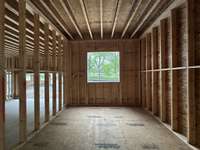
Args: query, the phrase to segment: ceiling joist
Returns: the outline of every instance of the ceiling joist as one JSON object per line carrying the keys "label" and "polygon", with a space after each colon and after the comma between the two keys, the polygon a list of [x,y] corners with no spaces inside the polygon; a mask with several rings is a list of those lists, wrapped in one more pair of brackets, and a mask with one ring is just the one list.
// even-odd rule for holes
{"label": "ceiling joist", "polygon": [[[68,9],[70,8],[67,8],[63,0],[59,0],[59,1],[61,4],[63,8],[67,14],[70,20],[74,26],[81,39],[83,39],[82,33],[81,32],[75,20],[72,16],[72,15],[69,11]],[[68,0],[66,0],[66,2],[69,6],[69,4]]]}
{"label": "ceiling joist", "polygon": [[60,21],[59,19],[58,21],[58,19],[55,15],[46,4],[43,0],[40,0],[41,3],[45,8],[52,16],[59,24],[65,31],[71,39],[74,39],[71,34],[66,28]]}
{"label": "ceiling joist", "polygon": [[[142,4],[144,0],[139,0],[136,6],[136,7],[131,15],[131,16],[126,24],[121,36],[122,39],[126,33],[126,32],[128,29],[133,19],[139,10],[142,5]],[[147,0],[150,1],[152,0]]]}
{"label": "ceiling joist", "polygon": [[131,38],[135,37],[134,36],[141,27],[145,21],[151,14],[158,5],[162,0],[157,0],[156,2],[151,9],[146,15],[143,19],[141,23],[140,21],[140,23],[136,29],[135,29],[131,35]]}
{"label": "ceiling joist", "polygon": [[103,39],[103,0],[100,0],[100,17],[101,31],[101,39]]}
{"label": "ceiling joist", "polygon": [[82,11],[86,22],[87,26],[90,36],[90,37],[93,41],[93,36],[89,22],[88,16],[86,10],[85,5],[83,0],[79,0],[80,2]]}
{"label": "ceiling joist", "polygon": [[115,15],[112,29],[111,38],[113,38],[115,31],[115,30],[117,23],[118,19],[121,6],[122,0],[118,0],[117,3],[117,5]]}

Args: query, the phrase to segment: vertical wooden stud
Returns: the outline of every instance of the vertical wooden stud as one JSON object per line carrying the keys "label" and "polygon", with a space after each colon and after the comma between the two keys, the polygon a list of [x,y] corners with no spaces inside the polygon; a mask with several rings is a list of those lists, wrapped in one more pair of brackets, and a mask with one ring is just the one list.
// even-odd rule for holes
{"label": "vertical wooden stud", "polygon": [[4,28],[5,18],[4,20],[5,12],[5,2],[6,1],[2,0],[0,2],[0,34],[0,150],[4,150],[5,148],[5,59],[4,42]]}
{"label": "vertical wooden stud", "polygon": [[151,61],[152,65],[152,113],[154,114],[158,114],[158,73],[153,69],[158,69],[158,27],[154,27],[152,30],[152,63]]}
{"label": "vertical wooden stud", "polygon": [[40,29],[39,25],[40,23],[39,19],[39,15],[37,14],[35,14],[34,17],[34,58],[33,56],[34,63],[33,67],[34,73],[34,118],[35,120],[34,124],[35,130],[38,130],[40,127],[40,66],[39,49],[39,27]]}
{"label": "vertical wooden stud", "polygon": [[145,86],[146,82],[146,38],[143,38],[141,41],[141,48],[142,52],[141,54],[142,68],[142,105],[144,109],[146,106],[146,93],[145,95],[146,91],[145,88],[146,90],[146,84]]}
{"label": "vertical wooden stud", "polygon": [[[171,108],[172,112],[172,116],[171,114],[172,120],[171,118],[172,124],[171,122],[172,128],[174,131],[178,131],[178,100],[177,96],[178,94],[177,87],[178,89],[177,85],[178,86],[177,80],[178,82],[178,76],[177,71],[173,71],[172,74],[172,110]],[[172,45],[172,67],[176,67],[177,65],[177,52],[176,54],[177,46],[177,32],[176,34],[177,28],[176,29],[177,22],[176,9],[173,9],[171,12],[171,32],[172,32],[171,36],[173,37],[171,37],[172,43],[171,41]]]}
{"label": "vertical wooden stud", "polygon": [[47,23],[46,22],[44,26],[45,30],[44,28],[45,32],[45,63],[46,61],[45,66],[46,71],[45,74],[45,122],[48,122],[49,120],[49,115],[50,117],[49,112],[49,71],[48,73],[49,67],[49,24]]}
{"label": "vertical wooden stud", "polygon": [[63,82],[64,86],[64,106],[66,107],[67,106],[68,96],[69,92],[68,94],[68,85],[67,78],[68,80],[67,72],[68,74],[67,70],[66,65],[67,67],[67,52],[68,46],[66,40],[67,39],[63,39],[63,80],[64,84]]}
{"label": "vertical wooden stud", "polygon": [[[163,19],[165,20],[161,20],[160,25],[160,39],[161,37],[160,41],[161,49],[160,48],[161,54],[161,68],[165,68],[166,66],[166,57],[167,59],[166,52],[166,37],[167,39],[166,31],[167,19]],[[161,89],[162,93],[161,100],[161,107],[160,109],[161,119],[164,123],[166,120],[166,116],[167,118],[166,111],[166,73],[167,72],[163,71],[161,73],[162,78],[161,85],[162,85]]]}
{"label": "vertical wooden stud", "polygon": [[19,129],[20,138],[20,142],[25,142],[27,139],[27,126],[26,121],[27,123],[26,100],[26,70],[25,72],[26,63],[25,65],[26,59],[25,43],[26,37],[26,30],[25,32],[26,26],[26,20],[25,22],[26,16],[26,0],[20,0],[18,1],[19,11],[19,59],[19,69],[20,67],[19,76],[19,85],[20,83],[19,90],[19,97],[20,103],[19,101],[20,107],[20,122],[19,126],[20,130]]}
{"label": "vertical wooden stud", "polygon": [[57,91],[56,84],[56,71],[55,73],[56,69],[56,32],[57,31],[53,30],[53,62],[52,60],[53,64],[54,71],[53,74],[53,115],[57,115],[56,114],[57,100],[56,102],[57,98],[57,94],[56,96]]}
{"label": "vertical wooden stud", "polygon": [[148,72],[147,73],[147,85],[146,89],[147,88],[146,90],[147,94],[146,92],[147,107],[148,110],[151,110],[152,101],[151,92],[151,70],[152,72],[151,67],[151,33],[149,33],[147,34],[146,43],[146,49],[147,61],[146,63]]}
{"label": "vertical wooden stud", "polygon": [[188,84],[188,95],[187,99],[188,103],[188,111],[187,109],[188,119],[187,117],[188,125],[187,135],[188,141],[189,143],[195,145],[197,142],[197,130],[196,121],[197,123],[196,114],[196,107],[195,88],[195,70],[191,69],[190,71],[189,68],[188,68],[190,64],[195,65],[195,26],[194,22],[195,24],[194,18],[195,20],[194,12],[195,14],[195,0],[187,0],[187,13],[188,35],[188,55],[187,66]]}
{"label": "vertical wooden stud", "polygon": [[58,78],[59,82],[59,111],[63,110],[62,109],[62,59],[61,46],[62,42],[61,44],[62,40],[61,42],[61,36],[59,36],[58,39],[58,66],[59,70],[58,68],[59,72],[59,80]]}

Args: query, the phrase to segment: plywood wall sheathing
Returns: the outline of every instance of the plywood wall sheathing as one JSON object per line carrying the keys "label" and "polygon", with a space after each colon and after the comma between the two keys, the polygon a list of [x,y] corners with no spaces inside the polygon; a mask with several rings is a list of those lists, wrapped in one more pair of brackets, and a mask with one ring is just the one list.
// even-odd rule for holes
{"label": "plywood wall sheathing", "polygon": [[[140,88],[139,83],[140,83],[139,78],[140,75],[138,71],[140,68],[140,61],[139,56],[140,54],[139,49],[140,47],[139,40],[104,40],[100,41],[84,41],[70,42],[71,56],[71,63],[70,61],[72,71],[70,85],[72,94],[69,102],[67,103],[70,105],[131,105],[136,106],[140,105],[139,96],[140,98],[140,93],[139,88],[134,88],[136,87],[132,85],[136,85]],[[87,83],[87,51],[120,51],[120,83]]]}
{"label": "plywood wall sheathing", "polygon": [[[152,29],[159,25],[159,56],[155,56],[159,59],[159,67],[151,70],[148,63],[148,51],[146,52],[147,56],[145,57],[142,53],[141,58],[143,64],[146,60],[147,67],[146,69],[142,68],[141,72],[142,76],[142,95],[148,94],[147,90],[148,84],[151,79],[155,80],[155,78],[149,78],[149,73],[155,74],[159,71],[159,84],[160,82],[159,91],[159,99],[160,103],[159,107],[161,120],[166,123],[171,125],[172,129],[177,132],[187,137],[189,143],[194,145],[199,146],[200,141],[198,140],[200,128],[199,118],[200,114],[199,99],[199,93],[197,89],[199,89],[199,67],[199,55],[199,18],[200,2],[196,0],[186,0],[184,1],[174,1],[169,7],[141,36],[142,41],[144,37],[148,37],[148,35]],[[146,47],[147,43],[141,42],[141,50]],[[155,86],[153,86],[152,93],[157,92]],[[142,107],[146,108],[144,102]],[[147,83],[145,88],[143,83]],[[142,75],[147,74],[146,78]],[[156,83],[153,81],[151,81],[151,83]],[[146,101],[149,102],[148,98]],[[153,61],[155,59],[153,56]]]}

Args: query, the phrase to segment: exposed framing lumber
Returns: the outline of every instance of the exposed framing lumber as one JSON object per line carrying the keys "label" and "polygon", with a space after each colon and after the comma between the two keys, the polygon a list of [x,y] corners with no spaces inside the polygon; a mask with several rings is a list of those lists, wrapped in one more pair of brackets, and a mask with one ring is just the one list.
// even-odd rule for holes
{"label": "exposed framing lumber", "polygon": [[41,23],[45,24],[47,22],[49,25],[49,29],[50,27],[56,29],[58,33],[59,32],[62,36],[63,35],[55,25],[41,12],[31,1],[32,0],[27,0],[27,8],[33,16],[35,12],[36,13],[37,13],[41,16],[40,19]]}
{"label": "exposed framing lumber", "polygon": [[[152,74],[151,73],[147,73],[146,76],[147,80],[146,78],[147,82],[146,91],[146,99],[147,109],[150,110],[151,110],[152,101],[151,90],[151,78]],[[148,33],[146,39],[146,55],[147,59],[146,64],[147,69],[151,69],[151,33]]]}
{"label": "exposed framing lumber", "polygon": [[157,0],[156,2],[151,9],[146,15],[138,26],[133,32],[131,35],[131,38],[133,38],[138,31],[142,26],[150,15],[151,15],[154,10],[162,0]]}
{"label": "exposed framing lumber", "polygon": [[[158,27],[154,27],[152,30],[152,50],[151,54],[153,55],[151,55],[152,59],[151,57],[152,63],[152,69],[154,69],[158,68]],[[158,90],[159,92],[158,87],[158,74],[156,72],[152,72],[152,113],[156,115],[158,114]]]}
{"label": "exposed framing lumber", "polygon": [[[174,131],[178,131],[178,97],[177,99],[178,93],[177,89],[178,84],[177,81],[178,83],[178,78],[177,71],[173,71],[172,74],[172,103],[171,101],[172,107],[172,111],[171,111],[172,113],[171,118],[172,116],[171,120],[172,122],[171,124],[172,128]],[[171,12],[171,34],[172,38],[171,36],[172,43],[171,41],[172,47],[172,67],[176,67],[177,63],[177,56],[176,52],[177,48],[177,37],[176,28],[177,22],[176,9],[173,9]]]}
{"label": "exposed framing lumber", "polygon": [[[63,86],[64,94],[63,92],[64,96],[64,106],[67,107],[68,95],[69,95],[68,86],[68,81],[67,83],[68,75],[67,69],[66,66],[68,65],[63,65],[63,80],[64,88]],[[67,40],[64,40],[63,43],[64,47],[63,45],[64,49],[63,47],[64,52],[62,53],[64,53],[63,56],[63,63],[66,64],[67,64],[67,59],[68,61],[67,56],[67,51],[69,51],[67,43]]]}
{"label": "exposed framing lumber", "polygon": [[61,26],[71,39],[74,39],[70,32],[69,32],[66,28],[55,15],[49,8],[43,0],[40,0],[41,3],[45,8],[52,16],[59,24]]}
{"label": "exposed framing lumber", "polygon": [[[121,36],[121,38],[123,38],[125,34],[128,29],[128,28],[130,25],[132,20],[135,16],[141,6],[141,5],[143,1],[144,0],[139,0],[139,1],[133,13],[132,13],[130,18],[129,18],[127,23],[126,24]],[[149,0],[148,5],[149,3],[149,2],[152,0]]]}
{"label": "exposed framing lumber", "polygon": [[141,56],[140,54],[141,58],[141,71],[142,69],[141,73],[142,79],[141,78],[142,86],[142,107],[145,108],[146,106],[145,107],[146,103],[146,97],[145,93],[147,92],[145,92],[146,84],[145,86],[146,82],[146,72],[142,72],[145,70],[146,70],[146,38],[142,38],[140,44],[141,44],[140,49],[141,47]]}
{"label": "exposed framing lumber", "polygon": [[[164,19],[160,21],[160,40],[161,50],[160,48],[161,55],[161,59],[160,64],[161,62],[161,68],[165,68],[166,66],[166,61],[165,61],[167,56],[166,53],[167,45],[166,47],[167,33],[166,29],[167,23],[167,19]],[[161,115],[159,116],[161,116],[161,120],[164,122],[166,122],[167,117],[166,110],[167,112],[166,107],[167,107],[166,104],[166,87],[167,89],[166,84],[166,72],[161,71],[161,76],[162,80],[161,83],[162,87],[161,85],[162,96],[160,96],[161,98],[161,106],[160,110]]]}
{"label": "exposed framing lumber", "polygon": [[34,63],[33,67],[34,75],[34,122],[35,120],[34,124],[35,130],[38,130],[40,127],[40,64],[39,43],[39,27],[40,29],[39,22],[39,16],[40,15],[36,14],[34,16],[34,54],[33,59]]}
{"label": "exposed framing lumber", "polygon": [[58,41],[58,48],[59,46],[58,51],[58,78],[59,82],[58,80],[59,84],[59,88],[58,86],[59,92],[59,111],[63,110],[62,109],[62,57],[61,48],[61,44],[62,40],[61,42],[61,37],[59,34]]}
{"label": "exposed framing lumber", "polygon": [[27,139],[27,123],[26,125],[27,120],[26,103],[26,74],[25,67],[26,49],[25,42],[26,44],[26,30],[25,32],[26,24],[25,20],[26,16],[26,0],[19,0],[19,21],[19,58],[20,56],[19,63],[20,70],[19,73],[19,83],[20,85],[19,90],[20,110],[20,122],[19,126],[20,142],[25,142]]}
{"label": "exposed framing lumber", "polygon": [[[45,122],[48,122],[49,120],[49,72],[45,72]],[[49,70],[49,24],[47,23],[46,22],[44,26],[45,34],[45,61],[46,61],[45,65],[45,69],[48,70]]]}
{"label": "exposed framing lumber", "polygon": [[101,39],[103,39],[103,0],[100,0],[100,18],[101,32]]}
{"label": "exposed framing lumber", "polygon": [[93,41],[93,36],[89,22],[88,16],[86,10],[85,5],[83,1],[84,0],[79,0],[80,2],[82,11],[86,22],[87,26],[90,36],[90,37]]}
{"label": "exposed framing lumber", "polygon": [[71,46],[67,40],[65,40],[64,43],[64,56],[65,64],[66,64],[68,64],[69,67],[67,67],[67,65],[66,65],[65,65],[65,72],[64,70],[65,75],[64,79],[65,83],[64,82],[65,87],[64,85],[65,91],[65,107],[67,107],[70,103],[72,100],[72,91],[71,93],[72,89],[71,85],[72,83],[72,76],[71,78],[72,70],[72,51],[70,47],[71,47]]}
{"label": "exposed framing lumber", "polygon": [[116,11],[114,20],[112,30],[111,37],[112,39],[115,33],[115,29],[117,24],[118,19],[121,6],[122,0],[118,0],[117,3]]}
{"label": "exposed framing lumber", "polygon": [[[74,26],[81,39],[83,39],[82,33],[81,32],[76,22],[73,18],[71,14],[65,4],[63,0],[58,1],[60,2],[63,8],[66,12],[70,20]],[[68,3],[69,3],[68,0],[65,1]],[[51,1],[52,1],[53,0],[51,0]]]}
{"label": "exposed framing lumber", "polygon": [[1,84],[0,89],[0,150],[4,150],[5,148],[5,59],[4,42],[4,26],[5,18],[4,20],[5,12],[5,2],[6,1],[2,0],[0,2],[0,21],[1,19],[0,26],[0,86]]}
{"label": "exposed framing lumber", "polygon": [[[188,123],[187,137],[189,143],[195,145],[197,142],[197,132],[196,134],[197,129],[196,122],[197,122],[196,113],[196,106],[195,89],[195,71],[196,70],[187,68],[188,82],[188,95],[187,99],[188,107],[187,114],[188,112],[188,119],[187,117]],[[195,0],[187,0],[187,13],[188,35],[188,58],[187,67],[189,67],[189,65],[194,65],[195,63],[195,20],[194,22],[195,16]]]}
{"label": "exposed framing lumber", "polygon": [[[57,72],[53,72],[53,115],[55,116],[56,115],[56,111],[57,101],[56,102],[57,97],[56,93],[57,91],[57,90],[56,86],[57,88],[56,83],[56,73]],[[53,67],[54,71],[56,71],[56,32],[57,31],[53,30],[53,59],[52,64],[53,62]]]}

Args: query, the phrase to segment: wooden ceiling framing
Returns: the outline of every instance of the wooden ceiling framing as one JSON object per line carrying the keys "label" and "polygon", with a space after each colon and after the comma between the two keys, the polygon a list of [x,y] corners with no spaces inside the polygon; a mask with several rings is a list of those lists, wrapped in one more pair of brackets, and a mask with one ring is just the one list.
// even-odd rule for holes
{"label": "wooden ceiling framing", "polygon": [[[6,57],[18,56],[19,54],[19,19],[18,2],[15,0],[6,0],[5,7],[5,39],[5,53]],[[26,9],[26,54],[29,56],[33,56],[34,46],[34,12],[32,12],[28,9]],[[44,22],[40,21],[39,26],[39,48],[40,54],[42,57],[45,53],[45,41]],[[53,53],[53,39],[52,34],[53,28],[49,28],[49,54],[52,55]],[[59,34],[57,34],[56,37],[56,55],[60,55],[57,53],[61,52],[63,55],[63,43],[62,41],[60,46],[60,47],[58,42]],[[62,39],[63,41],[64,36],[62,34]],[[61,48],[61,51],[58,50]],[[57,32],[58,33],[61,31]]]}
{"label": "wooden ceiling framing", "polygon": [[[56,28],[57,32],[62,35],[62,39],[66,38],[70,40],[81,40],[116,39],[128,39],[137,37],[155,20],[158,15],[166,9],[173,0],[102,0],[27,0],[28,4],[29,4],[26,9],[26,49],[27,55],[33,56],[34,46],[34,12],[33,10],[37,9],[42,17],[40,17],[39,32],[39,48],[41,56],[45,55],[45,36],[44,27],[45,21],[42,21],[41,18],[47,19],[51,24],[49,35],[49,54],[53,56],[53,36],[52,34],[53,28]],[[6,0],[5,7],[6,7],[5,12],[5,48],[6,56],[19,56],[19,21],[18,0]],[[56,34],[56,56],[59,52],[58,34]],[[63,55],[63,44],[61,44],[61,52]]]}
{"label": "wooden ceiling framing", "polygon": [[103,39],[128,39],[136,37],[140,33],[146,29],[156,18],[157,14],[162,13],[169,5],[169,4],[175,0],[29,0],[32,4],[40,10],[69,40],[85,40],[96,39],[94,40]]}

